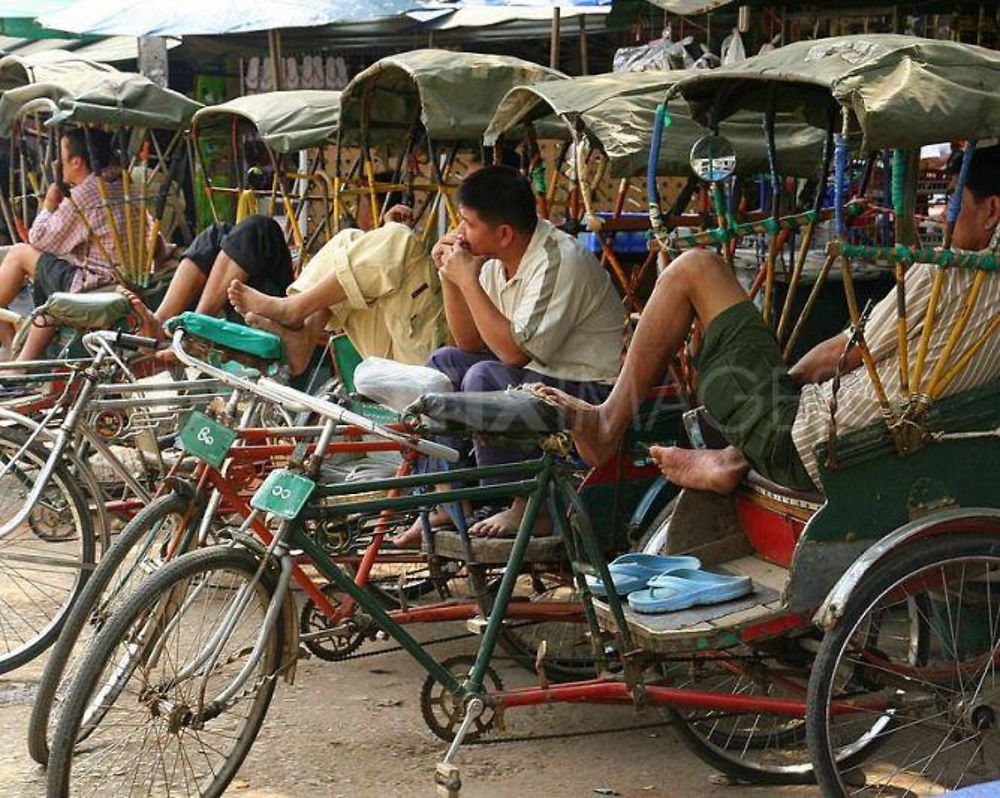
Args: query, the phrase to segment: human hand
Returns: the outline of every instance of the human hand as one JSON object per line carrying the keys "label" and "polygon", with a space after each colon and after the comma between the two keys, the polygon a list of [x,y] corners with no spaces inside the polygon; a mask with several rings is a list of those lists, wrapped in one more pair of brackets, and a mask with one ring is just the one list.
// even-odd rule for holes
{"label": "human hand", "polygon": [[444,259],[439,271],[441,275],[449,280],[462,290],[472,284],[478,284],[481,270],[486,258],[474,255],[469,249],[460,242],[456,242],[451,248],[450,252]]}
{"label": "human hand", "polygon": [[442,268],[444,261],[450,254],[457,241],[457,231],[453,231],[442,236],[434,246],[431,253],[433,262],[438,270]]}
{"label": "human hand", "polygon": [[63,195],[56,183],[52,182],[47,189],[43,203],[43,207],[50,212],[54,212],[63,200]]}
{"label": "human hand", "polygon": [[386,211],[383,217],[384,221],[389,222],[395,222],[412,227],[414,221],[413,210],[410,206],[400,203],[394,205]]}

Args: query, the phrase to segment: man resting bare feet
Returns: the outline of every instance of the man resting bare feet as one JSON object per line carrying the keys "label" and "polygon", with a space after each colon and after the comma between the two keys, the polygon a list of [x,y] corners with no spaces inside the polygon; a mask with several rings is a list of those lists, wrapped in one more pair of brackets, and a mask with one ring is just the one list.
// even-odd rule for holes
{"label": "man resting bare feet", "polygon": [[[229,286],[227,292],[229,301],[239,314],[245,318],[251,313],[270,319],[287,328],[296,329],[300,328],[309,314],[297,312],[295,299],[304,295],[300,294],[290,297],[276,297],[258,291],[243,283],[234,280]],[[330,302],[318,307],[324,307]]]}
{"label": "man resting bare feet", "polygon": [[749,470],[751,466],[739,450],[732,446],[719,450],[696,450],[677,447],[654,446],[649,447],[649,454],[669,481],[680,487],[714,492],[724,495],[728,495],[736,490]]}
{"label": "man resting bare feet", "polygon": [[278,336],[282,342],[286,362],[292,375],[296,375],[305,371],[309,364],[319,337],[322,333],[322,324],[317,332],[313,325],[307,325],[299,329],[292,329],[257,313],[250,312],[245,315],[244,320],[248,326],[268,331]]}

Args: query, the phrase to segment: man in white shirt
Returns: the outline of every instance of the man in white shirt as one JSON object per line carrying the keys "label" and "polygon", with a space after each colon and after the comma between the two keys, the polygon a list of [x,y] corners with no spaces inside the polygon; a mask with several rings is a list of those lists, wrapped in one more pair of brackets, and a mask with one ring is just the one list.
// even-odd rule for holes
{"label": "man in white shirt", "polygon": [[[456,233],[442,237],[431,253],[441,279],[448,326],[456,346],[438,349],[427,364],[445,373],[458,391],[495,391],[527,383],[544,383],[591,402],[601,402],[608,394],[619,370],[625,316],[622,304],[603,267],[576,239],[537,217],[530,183],[512,168],[489,165],[466,178],[457,194],[461,223]],[[518,498],[510,508],[472,526],[470,533],[486,536],[510,536],[515,534],[524,510],[525,501]],[[478,443],[474,449],[479,466],[507,462],[533,456],[530,452]]]}

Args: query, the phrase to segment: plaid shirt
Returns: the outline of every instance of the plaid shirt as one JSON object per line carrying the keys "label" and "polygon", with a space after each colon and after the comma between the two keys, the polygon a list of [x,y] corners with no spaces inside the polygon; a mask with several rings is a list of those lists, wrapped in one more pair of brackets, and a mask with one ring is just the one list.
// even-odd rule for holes
{"label": "plaid shirt", "polygon": [[[55,211],[40,209],[30,229],[29,242],[35,249],[58,256],[76,267],[71,290],[75,292],[86,291],[115,281],[114,271],[126,253],[118,252],[98,188],[96,176],[91,174],[81,183],[71,189],[70,197],[62,201]],[[123,247],[127,247],[123,186],[119,170],[113,168],[104,171],[107,194],[107,205],[110,209]],[[147,231],[152,227],[151,219],[147,217]]]}

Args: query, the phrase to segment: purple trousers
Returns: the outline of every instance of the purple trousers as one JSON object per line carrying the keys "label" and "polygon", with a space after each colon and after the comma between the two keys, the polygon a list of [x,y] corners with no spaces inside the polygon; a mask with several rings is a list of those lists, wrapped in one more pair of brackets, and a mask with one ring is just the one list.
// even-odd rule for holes
{"label": "purple trousers", "polygon": [[[509,366],[501,362],[491,352],[471,353],[455,347],[443,347],[435,352],[428,361],[427,365],[445,374],[451,381],[455,391],[473,392],[498,391],[528,383],[543,383],[594,404],[602,403],[610,392],[611,386],[595,382],[586,382],[557,379],[529,369]],[[448,444],[457,447],[466,458],[474,450],[476,464],[480,466],[499,464],[540,457],[540,450],[531,446],[519,446],[511,444],[500,446],[491,440],[477,439],[472,447],[467,440],[449,440]]]}

